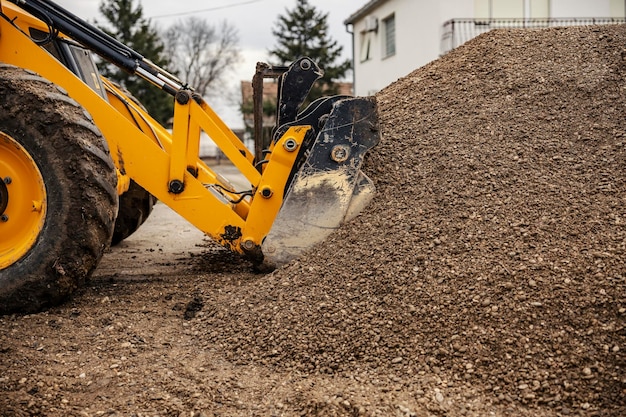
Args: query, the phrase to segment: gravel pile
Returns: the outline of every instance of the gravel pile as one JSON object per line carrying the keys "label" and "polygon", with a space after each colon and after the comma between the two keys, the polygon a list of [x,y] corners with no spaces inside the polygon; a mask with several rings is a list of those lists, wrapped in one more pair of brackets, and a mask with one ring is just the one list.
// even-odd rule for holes
{"label": "gravel pile", "polygon": [[204,304],[205,342],[221,346],[228,357],[239,363],[259,363],[294,372],[385,376],[408,388],[432,375],[450,382],[474,387],[496,403],[519,405],[567,414],[574,411],[586,415],[626,415],[626,34],[624,25],[595,28],[493,31],[478,38],[389,86],[377,95],[383,139],[367,158],[365,171],[377,184],[378,196],[362,215],[299,261],[236,291],[216,294]]}

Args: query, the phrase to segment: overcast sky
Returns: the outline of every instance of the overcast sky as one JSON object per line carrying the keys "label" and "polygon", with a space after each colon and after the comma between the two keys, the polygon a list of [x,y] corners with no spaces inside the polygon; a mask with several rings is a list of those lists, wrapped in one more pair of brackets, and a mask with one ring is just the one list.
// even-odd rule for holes
{"label": "overcast sky", "polygon": [[[231,92],[238,87],[239,81],[251,79],[255,69],[256,62],[268,60],[267,50],[275,46],[276,41],[271,32],[278,19],[278,15],[284,15],[286,10],[295,8],[296,0],[181,0],[177,1],[159,0],[141,0],[145,17],[150,19],[155,25],[164,28],[179,20],[189,16],[195,16],[207,19],[211,23],[217,24],[225,19],[238,30],[243,59],[232,74],[232,83],[229,87]],[[328,21],[331,37],[343,47],[343,58],[351,58],[351,35],[347,32],[343,21],[366,4],[369,0],[309,0],[311,4],[324,13],[329,13]],[[74,14],[91,22],[95,19],[103,21],[97,9],[102,0],[54,0],[60,5]],[[233,109],[237,105],[214,102],[213,106],[231,127],[237,127],[240,117]],[[240,98],[235,95],[235,100]]]}

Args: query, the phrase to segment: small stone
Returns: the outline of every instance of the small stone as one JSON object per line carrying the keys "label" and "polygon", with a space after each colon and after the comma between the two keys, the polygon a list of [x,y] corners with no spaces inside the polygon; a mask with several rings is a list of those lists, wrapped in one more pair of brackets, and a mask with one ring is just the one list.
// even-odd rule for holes
{"label": "small stone", "polygon": [[84,372],[82,373],[77,377],[81,378],[85,378],[86,376],[86,375]]}
{"label": "small stone", "polygon": [[414,412],[410,409],[409,408],[402,405],[397,405],[398,408],[403,415],[408,417],[411,416],[411,417],[416,416],[416,413]]}
{"label": "small stone", "polygon": [[403,361],[403,358],[401,357],[397,357],[395,358],[391,361],[393,364],[397,364]]}
{"label": "small stone", "polygon": [[439,403],[443,403],[444,399],[444,397],[442,393],[438,390],[436,390],[435,395],[435,400]]}
{"label": "small stone", "polygon": [[586,376],[588,376],[592,374],[592,372],[590,368],[589,367],[585,367],[583,370],[583,374]]}

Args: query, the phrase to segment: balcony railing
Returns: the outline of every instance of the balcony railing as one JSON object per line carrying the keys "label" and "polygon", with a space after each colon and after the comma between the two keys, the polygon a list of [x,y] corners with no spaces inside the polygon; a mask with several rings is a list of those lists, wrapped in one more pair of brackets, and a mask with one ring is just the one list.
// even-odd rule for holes
{"label": "balcony railing", "polygon": [[508,28],[541,28],[563,26],[580,26],[595,25],[618,24],[626,23],[626,18],[538,18],[526,19],[506,18],[478,19],[452,19],[445,22],[443,27],[440,50],[442,55],[457,47],[482,33],[487,32],[493,29]]}

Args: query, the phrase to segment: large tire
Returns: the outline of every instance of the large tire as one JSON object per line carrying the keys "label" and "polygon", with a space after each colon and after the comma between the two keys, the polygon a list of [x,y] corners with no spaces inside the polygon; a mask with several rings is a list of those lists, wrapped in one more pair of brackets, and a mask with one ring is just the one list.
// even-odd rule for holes
{"label": "large tire", "polygon": [[[11,160],[22,160],[27,167],[31,160],[28,176],[14,173],[9,185],[4,187],[8,196],[4,225],[15,227],[20,224],[12,219],[28,210],[28,199],[21,199],[20,186],[32,177],[39,178],[44,197],[39,203],[33,202],[33,206],[40,206],[41,220],[39,226],[21,227],[17,231],[18,241],[26,244],[24,251],[15,259],[11,257],[12,244],[7,244],[9,237],[3,234],[0,221],[0,314],[36,312],[63,301],[90,276],[110,243],[117,211],[116,173],[106,142],[83,108],[52,83],[30,72],[7,65],[0,65],[0,177],[12,171]],[[27,239],[33,234],[32,243]]]}
{"label": "large tire", "polygon": [[126,192],[119,196],[119,211],[116,219],[112,241],[111,245],[117,245],[136,231],[147,219],[152,211],[157,199],[134,181],[131,180],[129,188]]}

